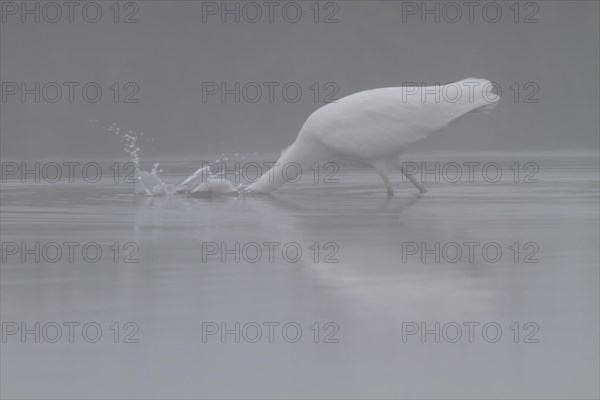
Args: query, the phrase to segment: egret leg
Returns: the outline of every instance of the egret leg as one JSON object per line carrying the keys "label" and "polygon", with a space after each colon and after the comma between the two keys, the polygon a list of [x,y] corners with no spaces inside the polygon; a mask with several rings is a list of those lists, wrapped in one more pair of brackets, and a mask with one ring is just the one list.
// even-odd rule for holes
{"label": "egret leg", "polygon": [[391,183],[387,175],[387,170],[384,163],[376,163],[372,165],[382,179],[387,189],[387,197],[390,198],[394,196],[394,191]]}
{"label": "egret leg", "polygon": [[423,193],[427,192],[427,189],[410,174],[406,174],[401,168],[402,173],[410,180],[411,184],[412,183],[416,186],[421,193]]}
{"label": "egret leg", "polygon": [[407,174],[404,170],[404,169],[400,160],[396,160],[395,164],[400,170],[407,179],[414,185],[415,185],[420,192],[423,193],[427,192],[427,189],[419,182],[414,178],[412,174]]}

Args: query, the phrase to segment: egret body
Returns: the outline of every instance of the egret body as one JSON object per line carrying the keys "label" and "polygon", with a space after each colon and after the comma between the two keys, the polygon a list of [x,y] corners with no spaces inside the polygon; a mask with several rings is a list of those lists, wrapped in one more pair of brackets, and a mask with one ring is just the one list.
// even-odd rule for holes
{"label": "egret body", "polygon": [[[431,135],[467,113],[489,109],[497,104],[501,97],[491,91],[493,87],[489,80],[470,78],[458,82],[442,86],[424,87],[392,87],[369,90],[353,94],[326,105],[313,112],[304,123],[293,144],[283,151],[272,171],[267,172],[247,189],[252,192],[270,193],[289,180],[284,169],[291,163],[295,163],[305,170],[317,162],[339,161],[370,166],[380,175],[387,189],[388,197],[394,194],[388,175],[388,167],[394,166],[401,170],[401,164],[398,157],[410,145]],[[422,192],[427,190],[411,176],[407,175],[408,179]]]}

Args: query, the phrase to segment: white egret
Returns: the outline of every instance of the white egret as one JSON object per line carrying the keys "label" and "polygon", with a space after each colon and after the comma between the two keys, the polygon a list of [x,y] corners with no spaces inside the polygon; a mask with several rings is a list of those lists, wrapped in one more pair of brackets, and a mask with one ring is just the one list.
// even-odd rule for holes
{"label": "white egret", "polygon": [[[282,152],[281,156],[273,168],[246,189],[251,192],[270,193],[291,179],[286,174],[299,167],[303,170],[319,162],[339,161],[362,164],[374,168],[383,180],[390,198],[394,193],[388,174],[388,166],[394,166],[402,170],[398,156],[410,145],[440,130],[463,115],[474,111],[491,109],[501,98],[492,91],[493,85],[489,80],[469,78],[452,84],[423,87],[410,86],[381,88],[355,93],[320,108],[310,115],[303,125],[294,143]],[[413,176],[406,176],[421,192],[427,191]],[[294,169],[288,166],[294,162]]]}

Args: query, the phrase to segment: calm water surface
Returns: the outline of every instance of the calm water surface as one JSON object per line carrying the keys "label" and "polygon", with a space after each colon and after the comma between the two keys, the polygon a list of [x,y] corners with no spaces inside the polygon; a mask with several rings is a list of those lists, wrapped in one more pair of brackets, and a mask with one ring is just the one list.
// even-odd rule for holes
{"label": "calm water surface", "polygon": [[[2,396],[9,398],[103,398],[133,396],[139,398],[324,398],[497,398],[501,397],[592,398],[599,397],[599,168],[597,155],[540,154],[502,154],[485,158],[446,155],[426,162],[498,161],[504,174],[498,183],[487,182],[476,168],[473,182],[427,182],[428,193],[419,196],[411,183],[402,183],[400,174],[393,174],[396,197],[386,201],[383,185],[372,170],[341,170],[338,183],[315,183],[308,179],[284,186],[272,196],[192,198],[182,196],[134,197],[132,186],[109,181],[42,184],[11,181],[1,184],[2,243],[95,242],[105,250],[97,263],[87,262],[76,249],[73,263],[64,255],[57,263],[5,254],[1,266],[1,314],[3,322],[49,323],[79,322],[72,344],[68,342],[66,326],[56,344],[11,334],[2,345]],[[253,247],[237,263],[231,253],[223,263],[220,254],[203,257],[203,242],[235,248],[235,244],[259,243],[263,252],[260,258]],[[207,336],[203,342],[203,326],[205,322],[226,323],[229,329],[252,322],[262,325],[262,337],[251,343],[257,333],[251,325],[235,343],[235,334]],[[166,179],[175,183],[196,168],[195,160],[173,160],[164,164]],[[509,167],[516,161],[540,166],[533,183],[516,182]],[[456,340],[455,324],[440,332],[438,344],[435,334],[402,336],[408,329],[424,322],[429,330],[453,322],[462,327],[462,336]],[[87,322],[97,322],[104,331],[97,343],[85,342],[79,329]],[[297,343],[287,343],[280,328],[290,321],[303,328]],[[132,335],[139,343],[124,343],[126,322],[134,322],[140,329]],[[502,329],[495,344],[486,341],[481,326],[493,322],[486,338],[497,338],[496,325]],[[121,248],[115,264],[109,246],[116,241]],[[279,242],[270,260],[264,242]],[[479,323],[470,342],[467,322]],[[114,343],[113,322],[120,322],[118,343]],[[477,243],[471,261],[465,243]],[[273,344],[266,323],[275,321]],[[294,246],[284,255],[280,246],[290,243]],[[299,261],[294,262],[297,247],[303,251]],[[129,253],[137,263],[122,262]],[[464,253],[455,262],[457,245]],[[294,327],[287,338],[297,337]]]}

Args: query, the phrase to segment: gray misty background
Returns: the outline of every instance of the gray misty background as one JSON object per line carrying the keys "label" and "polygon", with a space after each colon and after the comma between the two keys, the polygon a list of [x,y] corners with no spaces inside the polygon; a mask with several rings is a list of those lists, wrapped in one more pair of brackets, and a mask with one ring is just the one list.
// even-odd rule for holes
{"label": "gray misty background", "polygon": [[[505,13],[498,24],[486,22],[477,10],[472,24],[464,14],[459,22],[421,23],[418,16],[409,16],[407,22],[402,22],[402,2],[339,1],[338,23],[314,23],[312,14],[307,14],[297,23],[286,23],[276,11],[274,23],[269,23],[265,15],[258,23],[220,23],[218,16],[209,17],[208,23],[202,23],[202,2],[139,1],[138,24],[114,23],[107,7],[114,2],[100,2],[105,13],[99,23],[86,23],[76,11],[74,23],[69,23],[64,15],[58,23],[21,23],[16,15],[1,24],[1,82],[98,82],[104,89],[102,100],[94,104],[86,103],[77,90],[74,104],[67,103],[65,96],[57,103],[21,103],[16,96],[1,104],[1,157],[33,159],[60,157],[122,157],[122,143],[99,127],[116,123],[123,130],[142,131],[156,141],[142,145],[143,156],[170,156],[242,152],[273,152],[290,144],[308,115],[322,105],[314,102],[308,88],[313,83],[335,82],[339,87],[338,97],[377,87],[398,86],[405,82],[447,83],[469,77],[482,77],[499,83],[503,91],[503,102],[489,115],[471,118],[416,146],[418,150],[515,151],[599,149],[599,3],[595,1],[539,1],[538,23],[514,23],[507,7],[513,2],[500,2]],[[305,90],[299,103],[284,102],[279,91],[273,104],[264,98],[258,102],[222,103],[214,96],[202,104],[202,82],[222,82],[297,82]],[[139,84],[138,104],[112,103],[109,87],[113,82]],[[528,81],[539,86],[538,103],[522,103]],[[523,90],[515,103],[510,86],[517,81]],[[306,14],[312,1],[301,5]],[[530,12],[521,9],[521,20]]]}

